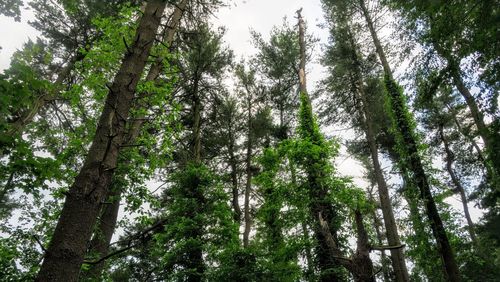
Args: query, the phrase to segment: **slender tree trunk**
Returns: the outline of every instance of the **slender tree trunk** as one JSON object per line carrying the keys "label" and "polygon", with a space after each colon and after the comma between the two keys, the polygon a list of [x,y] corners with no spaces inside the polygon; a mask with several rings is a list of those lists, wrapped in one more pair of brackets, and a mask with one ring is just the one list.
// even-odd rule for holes
{"label": "slender tree trunk", "polygon": [[[109,245],[115,230],[122,191],[122,187],[114,187],[115,180],[112,181],[106,200],[107,204],[102,207],[101,216],[96,229],[95,234],[90,244],[89,253],[99,257],[103,257],[107,255],[109,250]],[[182,0],[176,7],[165,31],[163,41],[167,46],[171,46],[173,41],[185,9],[186,9],[189,0]],[[136,118],[131,124],[127,135],[124,140],[124,144],[133,144],[140,134],[141,129],[147,116],[143,115]],[[164,58],[158,57],[151,67],[146,77],[146,81],[157,81],[163,69],[163,62]],[[92,266],[86,276],[87,278],[99,279],[106,263],[104,261]],[[131,161],[126,159],[121,162],[123,166],[127,167]]]}
{"label": "slender tree trunk", "polygon": [[251,230],[252,220],[250,212],[250,199],[252,175],[251,163],[252,153],[252,141],[251,130],[252,122],[251,124],[252,115],[251,110],[252,102],[252,98],[251,94],[248,90],[247,93],[248,97],[247,102],[247,137],[246,160],[246,183],[245,190],[244,209],[244,213],[245,227],[243,237],[243,243],[244,247],[248,247],[249,241],[249,235]]}
{"label": "slender tree trunk", "polygon": [[193,128],[193,155],[195,163],[200,164],[201,162],[201,102],[198,91],[198,80],[196,80],[194,88],[195,88],[193,99],[193,117],[194,121]]}
{"label": "slender tree trunk", "polygon": [[486,124],[484,120],[484,115],[472,94],[465,84],[460,70],[459,61],[448,51],[443,49],[437,43],[434,46],[439,54],[447,60],[449,65],[451,75],[455,86],[464,99],[470,111],[471,115],[478,130],[478,133],[482,140],[483,140],[486,154],[486,160],[485,165],[487,169],[489,181],[496,190],[500,192],[500,133],[496,130],[491,130]]}
{"label": "slender tree trunk", "polygon": [[460,194],[466,220],[467,220],[469,234],[471,239],[475,244],[476,238],[474,230],[474,224],[471,218],[468,207],[467,202],[467,198],[464,187],[462,185],[453,168],[454,159],[455,159],[454,155],[450,148],[447,140],[444,134],[444,130],[442,125],[439,126],[439,135],[442,143],[443,143],[445,150],[446,168],[452,180],[452,182],[459,194]]}
{"label": "slender tree trunk", "polygon": [[60,97],[60,93],[63,87],[63,83],[68,79],[76,63],[83,60],[85,57],[85,55],[79,52],[70,58],[66,65],[62,69],[53,83],[55,87],[48,92],[38,96],[31,106],[31,108],[19,113],[18,118],[9,124],[8,130],[6,132],[6,136],[12,137],[16,134],[22,133],[26,125],[30,123],[40,110],[50,102]]}
{"label": "slender tree trunk", "polygon": [[236,222],[240,225],[241,219],[241,209],[239,203],[239,198],[238,179],[237,162],[235,154],[235,141],[234,137],[231,132],[229,148],[230,161],[232,190],[232,199],[233,213],[234,211],[233,217]]}
{"label": "slender tree trunk", "polygon": [[[396,246],[401,244],[393,211],[390,197],[388,189],[378,157],[378,150],[375,138],[374,136],[372,122],[366,109],[366,104],[365,104],[366,126],[365,133],[368,141],[376,180],[378,188],[379,196],[386,232],[387,239],[389,246]],[[409,281],[409,276],[404,257],[403,248],[390,249],[391,256],[391,260],[395,276],[395,281]]]}
{"label": "slender tree trunk", "polygon": [[362,213],[357,209],[354,213],[356,227],[357,237],[357,248],[355,253],[352,259],[352,263],[354,271],[352,271],[354,278],[355,282],[376,282],[373,269],[373,264],[371,260],[369,255],[370,251],[370,246],[368,236],[363,222]]}
{"label": "slender tree trunk", "polygon": [[150,0],[136,30],[136,34],[129,50],[125,55],[120,68],[109,91],[92,144],[83,166],[69,190],[56,228],[37,277],[35,281],[77,281],[86,250],[102,203],[106,196],[117,162],[125,131],[125,126],[133,100],[136,87],[145,66],[159,26],[166,2],[159,0]]}
{"label": "slender tree trunk", "polygon": [[427,215],[435,238],[437,242],[438,249],[444,264],[446,276],[449,281],[461,281],[460,272],[452,249],[432,195],[430,190],[430,186],[422,164],[418,149],[417,142],[414,138],[411,126],[406,118],[407,107],[405,103],[399,88],[394,79],[391,70],[371,19],[368,11],[363,0],[359,0],[360,7],[367,23],[370,32],[378,55],[384,69],[386,89],[390,98],[391,108],[395,117],[395,124],[400,134],[408,156],[407,164],[417,186],[420,190],[420,196],[426,207]]}
{"label": "slender tree trunk", "polygon": [[[478,159],[486,165],[482,150],[474,139],[473,137],[472,137],[465,131],[455,115],[452,115],[453,119],[453,121],[457,129],[460,133],[462,135],[469,141],[474,148],[476,152],[478,155]],[[445,106],[451,111],[451,107],[448,105]],[[492,169],[487,166],[486,169]]]}
{"label": "slender tree trunk", "polygon": [[[385,180],[378,156],[378,148],[374,130],[372,117],[368,107],[367,94],[364,90],[363,84],[360,77],[357,82],[358,95],[362,103],[363,120],[366,138],[369,146],[374,172],[375,178],[378,188],[379,196],[385,227],[388,244],[392,246],[397,246],[401,244],[393,211],[387,184]],[[395,276],[395,281],[402,282],[409,281],[409,276],[405,261],[403,248],[390,249],[391,255],[391,260]],[[354,54],[355,63],[357,61],[356,54]]]}
{"label": "slender tree trunk", "polygon": [[[203,280],[205,270],[205,266],[203,258],[203,245],[202,241],[203,233],[203,223],[199,222],[199,225],[191,230],[186,236],[187,238],[192,239],[197,243],[190,247],[186,254],[187,258],[184,268],[191,270],[187,274],[186,280],[189,282],[198,282]],[[192,150],[193,162],[198,166],[202,165],[201,152],[201,120],[202,110],[201,99],[199,95],[199,84],[200,78],[196,72],[192,92],[193,106],[192,104],[194,124],[193,125],[193,134],[192,138],[193,146]],[[189,187],[189,190],[184,191],[187,197],[196,199],[198,204],[197,208],[188,212],[188,216],[191,220],[196,221],[197,216],[201,213],[205,204],[205,200],[203,192],[200,187],[200,181],[194,181],[192,187]]]}
{"label": "slender tree trunk", "polygon": [[[368,143],[373,166],[375,179],[378,187],[378,191],[386,232],[387,239],[390,246],[397,246],[401,244],[394,215],[391,201],[388,189],[379,160],[378,153],[378,145],[376,139],[372,114],[369,110],[368,93],[366,93],[361,73],[361,63],[359,60],[355,43],[351,32],[347,30],[351,49],[350,52],[354,64],[352,78],[352,83],[358,97],[361,101],[362,121],[366,138]],[[390,249],[391,255],[391,260],[395,276],[395,281],[403,282],[409,281],[409,276],[405,261],[403,248]]]}
{"label": "slender tree trunk", "polygon": [[[377,241],[379,245],[384,245],[383,235],[381,230],[379,229],[382,225],[382,223],[377,214],[375,210],[373,210],[372,213],[372,217],[374,224],[375,229],[377,238]],[[383,278],[383,282],[387,282],[391,281],[388,267],[387,262],[387,256],[384,249],[381,252],[381,259]]]}

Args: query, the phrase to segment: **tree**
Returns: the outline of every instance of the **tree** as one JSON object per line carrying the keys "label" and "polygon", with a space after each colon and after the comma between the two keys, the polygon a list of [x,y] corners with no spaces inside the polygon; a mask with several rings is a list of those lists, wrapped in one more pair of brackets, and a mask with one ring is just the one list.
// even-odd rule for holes
{"label": "tree", "polygon": [[448,238],[431,192],[427,176],[423,167],[421,158],[419,154],[417,139],[415,135],[415,131],[411,116],[407,108],[406,102],[401,89],[393,78],[392,72],[377,34],[368,10],[366,7],[364,0],[359,0],[359,6],[368,26],[371,36],[384,71],[384,81],[387,93],[388,101],[388,107],[393,123],[400,152],[405,160],[401,165],[407,168],[406,172],[411,173],[417,186],[420,190],[420,198],[423,200],[426,207],[426,211],[432,230],[434,236],[437,242],[439,252],[442,258],[445,269],[447,279],[451,281],[461,281],[460,273],[455,258],[454,253],[450,245]]}
{"label": "tree", "polygon": [[77,279],[86,249],[86,242],[90,239],[93,227],[98,215],[100,205],[106,195],[109,182],[111,181],[123,140],[125,125],[134,95],[135,88],[144,68],[156,35],[156,30],[159,26],[164,8],[166,4],[161,1],[151,1],[147,5],[143,16],[139,23],[133,43],[123,59],[121,67],[114,80],[106,100],[106,104],[101,115],[94,139],[83,167],[69,191],[58,223],[37,278],[38,281],[49,280],[61,281],[66,280],[73,281]]}

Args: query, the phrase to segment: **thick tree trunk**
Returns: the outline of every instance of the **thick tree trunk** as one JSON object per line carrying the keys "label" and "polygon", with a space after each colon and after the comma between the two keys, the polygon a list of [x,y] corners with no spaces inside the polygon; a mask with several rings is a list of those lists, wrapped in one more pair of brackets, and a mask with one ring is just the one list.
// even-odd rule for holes
{"label": "thick tree trunk", "polygon": [[[109,249],[109,245],[113,236],[117,221],[120,205],[121,187],[111,187],[110,191],[108,194],[107,201],[104,205],[102,214],[98,223],[98,227],[91,241],[90,246],[89,254],[97,259],[96,261],[108,254]],[[93,265],[92,265],[89,271],[84,275],[88,278],[92,278],[96,280],[99,280],[105,265],[106,261],[102,261]]]}
{"label": "thick tree trunk", "polygon": [[[109,246],[116,227],[122,189],[121,187],[112,187],[115,181],[112,181],[106,200],[107,204],[102,207],[101,216],[90,245],[89,253],[99,257],[103,257],[107,255],[109,250]],[[190,0],[182,0],[176,7],[166,28],[163,41],[167,46],[171,46],[178,28],[181,19],[189,1]],[[138,138],[146,116],[139,116],[131,124],[127,135],[124,140],[124,144],[132,144]],[[150,68],[145,81],[156,81],[163,70],[163,58],[159,56]],[[105,265],[104,261],[92,266],[86,276],[95,279],[99,279]],[[124,159],[122,163],[125,167],[129,165],[130,160]]]}
{"label": "thick tree trunk", "polygon": [[439,127],[439,135],[442,143],[443,143],[445,151],[446,168],[449,174],[453,184],[455,187],[456,191],[460,194],[466,220],[467,220],[469,234],[471,239],[475,244],[476,238],[474,230],[474,224],[471,218],[468,207],[467,202],[467,198],[465,190],[460,181],[453,168],[454,159],[455,159],[454,155],[450,148],[447,140],[444,134],[444,130],[441,124]]}
{"label": "thick tree trunk", "polygon": [[66,199],[61,215],[37,277],[36,281],[77,281],[86,250],[87,243],[90,239],[101,205],[107,193],[116,166],[119,153],[123,140],[126,123],[134,96],[135,90],[147,61],[150,50],[154,42],[156,35],[166,3],[160,0],[150,0],[136,30],[136,34],[129,50],[125,55],[120,68],[109,91],[92,144],[83,166],[69,190]]}
{"label": "thick tree trunk", "polygon": [[252,220],[250,212],[250,196],[252,185],[251,186],[252,176],[251,160],[252,156],[252,144],[251,127],[252,111],[251,113],[252,100],[251,93],[247,91],[248,98],[247,101],[247,137],[246,160],[246,183],[245,190],[244,209],[244,213],[245,227],[243,237],[243,243],[244,247],[248,247],[249,243],[249,237],[251,229],[252,224]]}
{"label": "thick tree trunk", "polygon": [[407,153],[407,163],[409,170],[413,175],[414,181],[420,190],[420,196],[426,207],[427,214],[433,234],[437,242],[438,249],[444,264],[446,276],[449,281],[461,281],[459,269],[440,216],[430,190],[430,186],[422,164],[418,149],[417,143],[413,136],[413,130],[406,117],[407,105],[404,104],[404,98],[401,94],[399,88],[394,79],[391,70],[371,19],[368,11],[363,0],[359,0],[360,7],[367,23],[369,29],[378,55],[384,69],[386,89],[390,98],[391,106],[395,119],[395,124],[401,135],[404,146]]}

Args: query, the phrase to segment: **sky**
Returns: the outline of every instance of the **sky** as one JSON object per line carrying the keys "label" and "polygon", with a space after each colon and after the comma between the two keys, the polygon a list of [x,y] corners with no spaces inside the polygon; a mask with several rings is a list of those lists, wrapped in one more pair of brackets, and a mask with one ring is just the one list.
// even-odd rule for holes
{"label": "sky", "polygon": [[[287,17],[289,23],[296,24],[296,10],[303,8],[302,15],[306,21],[308,31],[320,40],[315,53],[320,55],[322,47],[328,42],[328,31],[319,27],[324,21],[322,9],[320,0],[234,0],[229,6],[221,9],[215,15],[213,22],[215,26],[226,26],[225,41],[235,53],[237,60],[248,57],[256,52],[250,41],[250,29],[257,31],[267,38],[269,33],[273,26],[282,24],[283,18]],[[28,25],[27,21],[34,16],[31,12],[24,9],[21,22],[16,22],[12,19],[0,16],[0,62],[0,71],[8,67],[11,55],[18,49],[30,38],[34,41],[39,33]],[[351,176],[356,184],[363,186],[367,183],[362,178],[364,171],[358,162],[348,155],[347,155],[344,148],[336,161],[338,172],[345,176]],[[309,91],[313,91],[316,85],[324,75],[324,70],[318,62],[317,55],[307,66],[308,75],[307,75]],[[352,136],[352,132],[329,128],[323,130],[330,136]],[[470,206],[472,215],[477,220],[480,216],[482,211]],[[449,199],[450,203],[461,212],[461,205],[457,199]]]}

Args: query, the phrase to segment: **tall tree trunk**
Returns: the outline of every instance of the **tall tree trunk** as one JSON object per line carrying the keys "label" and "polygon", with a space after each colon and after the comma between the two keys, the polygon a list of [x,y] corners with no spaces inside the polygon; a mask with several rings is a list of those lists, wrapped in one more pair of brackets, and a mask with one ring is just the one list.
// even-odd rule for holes
{"label": "tall tree trunk", "polygon": [[439,55],[446,59],[448,62],[450,72],[453,82],[457,89],[464,99],[470,111],[471,115],[478,130],[478,133],[482,140],[483,140],[486,154],[486,159],[485,166],[487,169],[488,175],[488,180],[497,191],[500,191],[500,134],[497,130],[491,129],[486,124],[484,120],[484,115],[474,97],[464,82],[462,76],[458,59],[452,55],[449,51],[443,49],[438,44],[434,44],[434,46]]}
{"label": "tall tree trunk", "polygon": [[246,183],[245,190],[244,209],[244,213],[245,227],[243,237],[243,243],[244,247],[248,247],[249,241],[249,235],[251,230],[252,220],[250,212],[250,196],[252,185],[251,186],[252,176],[251,160],[252,156],[252,142],[253,142],[251,134],[252,118],[252,95],[250,91],[247,91],[248,98],[247,101],[247,137],[246,160]]}
{"label": "tall tree trunk", "polygon": [[[388,189],[378,157],[378,150],[373,130],[373,125],[370,114],[367,110],[366,99],[363,99],[363,109],[364,107],[366,125],[365,130],[366,137],[369,145],[375,177],[377,184],[379,194],[379,198],[386,231],[387,241],[390,246],[397,246],[401,244],[393,211],[390,197]],[[391,256],[391,260],[395,276],[395,281],[409,281],[409,276],[404,257],[403,248],[390,249]]]}
{"label": "tall tree trunk", "polygon": [[[382,225],[382,223],[377,214],[375,208],[372,212],[372,218],[374,223],[375,231],[376,231],[377,243],[380,245],[384,245],[383,235],[381,230],[379,229]],[[383,277],[383,282],[387,282],[391,281],[388,267],[387,262],[387,256],[384,249],[381,252],[381,261]],[[372,198],[372,202],[373,200],[372,195],[369,196]]]}
{"label": "tall tree trunk", "polygon": [[[349,36],[351,48],[351,53],[354,64],[355,72],[353,76],[355,80],[353,83],[357,93],[358,98],[361,100],[362,120],[367,141],[369,146],[374,172],[375,179],[378,187],[378,191],[385,227],[387,239],[390,246],[397,246],[401,244],[394,215],[391,201],[388,189],[379,160],[378,153],[378,145],[376,139],[372,114],[369,109],[369,104],[361,76],[361,67],[352,35]],[[402,282],[409,281],[409,276],[405,261],[403,248],[390,249],[391,255],[391,260],[395,276],[395,281]]]}
{"label": "tall tree trunk", "polygon": [[136,34],[129,50],[125,55],[120,68],[109,91],[98,125],[95,136],[83,166],[69,190],[60,217],[36,280],[41,281],[77,281],[86,250],[87,243],[90,239],[101,205],[106,196],[117,162],[125,131],[125,126],[133,100],[135,90],[147,61],[150,50],[154,42],[156,35],[166,3],[160,0],[150,0],[136,30]]}
{"label": "tall tree trunk", "polygon": [[240,225],[241,219],[241,209],[239,203],[239,198],[238,179],[237,162],[235,154],[235,139],[232,133],[231,134],[229,148],[230,162],[232,191],[232,196],[233,216],[234,220]]}
{"label": "tall tree trunk", "polygon": [[[115,180],[112,181],[106,200],[107,204],[102,207],[101,216],[95,231],[95,234],[90,244],[89,253],[99,257],[103,257],[107,255],[109,251],[109,245],[115,230],[122,191],[123,187],[114,187]],[[176,33],[185,9],[186,9],[189,0],[182,0],[176,7],[166,28],[163,40],[167,46],[171,46],[173,42]],[[138,137],[145,120],[145,115],[136,118],[130,126],[124,144],[133,144]],[[164,58],[158,57],[150,68],[145,81],[157,81],[163,69],[163,62]],[[86,276],[97,280],[101,275],[105,265],[104,261],[92,266]],[[130,160],[126,159],[121,162],[124,167],[129,166]]]}
{"label": "tall tree trunk", "polygon": [[474,224],[471,218],[468,207],[467,202],[467,198],[464,187],[462,185],[453,168],[454,158],[455,160],[454,154],[451,150],[449,146],[448,142],[444,134],[444,130],[442,124],[439,127],[439,136],[444,146],[445,152],[446,168],[449,174],[453,184],[455,187],[456,191],[460,194],[464,212],[465,217],[467,221],[469,234],[473,242],[476,243],[476,238],[474,230]]}
{"label": "tall tree trunk", "polygon": [[[340,281],[342,276],[337,270],[342,264],[342,260],[338,261],[341,254],[338,244],[337,234],[333,223],[335,218],[336,213],[332,205],[328,199],[328,189],[321,183],[324,177],[323,172],[316,169],[312,166],[307,166],[306,171],[310,201],[309,207],[312,217],[315,221],[315,236],[318,243],[316,250],[316,256],[319,266],[321,272],[319,280],[323,282],[330,281]],[[306,63],[305,28],[305,23],[301,15],[301,10],[297,11],[298,16],[300,57],[300,61],[298,73],[299,79],[299,88],[301,95],[304,110],[304,116],[301,122],[303,138],[311,139],[311,142],[318,144],[322,143],[320,132],[315,131],[312,109],[310,98],[307,92],[305,67]],[[314,159],[315,162],[325,160],[318,160]]]}
{"label": "tall tree trunk", "polygon": [[419,155],[417,142],[414,137],[413,129],[406,117],[407,111],[407,106],[398,86],[394,79],[383,49],[375,29],[371,18],[363,0],[358,0],[367,24],[378,55],[383,67],[385,74],[385,81],[386,89],[390,98],[391,108],[393,112],[395,124],[399,133],[406,151],[408,160],[406,161],[409,169],[413,175],[414,180],[420,191],[420,196],[426,206],[426,210],[433,234],[437,242],[439,252],[443,261],[446,276],[449,281],[461,281],[460,272],[452,249],[432,195],[430,190],[430,186]]}
{"label": "tall tree trunk", "polygon": [[[188,238],[200,242],[193,245],[187,252],[186,268],[190,270],[187,274],[186,280],[189,282],[198,282],[203,280],[205,270],[205,266],[203,258],[203,243],[201,242],[203,235],[203,223],[199,222],[199,225],[191,230],[186,236]],[[192,150],[193,162],[198,167],[202,165],[201,152],[201,127],[202,103],[199,91],[200,74],[195,73],[195,75],[192,92],[193,106],[193,117],[194,121],[193,126],[193,146]],[[200,181],[194,181],[192,187],[189,187],[189,191],[184,191],[188,197],[196,199],[198,207],[188,213],[188,216],[191,220],[196,221],[198,216],[202,211],[205,204],[205,200],[203,192],[200,187]],[[201,176],[197,175],[198,179]]]}
{"label": "tall tree trunk", "polygon": [[194,159],[193,159],[196,164],[201,164],[201,102],[198,91],[198,84],[199,82],[197,78],[194,83],[195,90],[193,94],[193,121],[194,119],[193,128],[193,149],[192,153]]}
{"label": "tall tree trunk", "polygon": [[[347,30],[348,39],[351,48],[350,52],[353,63],[353,68],[352,80],[353,88],[356,89],[356,95],[361,101],[362,122],[364,126],[365,135],[368,143],[374,171],[375,180],[377,184],[378,188],[379,199],[381,206],[385,227],[387,239],[390,246],[398,246],[401,244],[394,215],[391,201],[388,189],[379,160],[378,153],[378,148],[372,115],[369,109],[368,93],[366,93],[361,73],[361,63],[359,60],[356,45],[350,30]],[[395,281],[402,282],[409,281],[409,276],[404,257],[403,248],[390,249],[391,255],[391,260],[395,276]]]}

